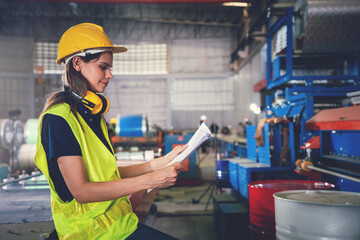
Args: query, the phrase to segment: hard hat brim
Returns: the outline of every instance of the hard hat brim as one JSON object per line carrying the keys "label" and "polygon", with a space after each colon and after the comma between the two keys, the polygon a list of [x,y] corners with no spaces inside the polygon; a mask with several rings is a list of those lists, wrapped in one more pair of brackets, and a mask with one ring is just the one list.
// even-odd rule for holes
{"label": "hard hat brim", "polygon": [[[111,46],[110,48],[109,46],[109,51],[111,51],[113,53],[119,53],[126,52],[128,49],[126,47],[118,46]],[[56,62],[58,64],[62,63],[60,62],[64,62],[66,63],[65,59],[66,59],[72,56],[75,56],[76,54],[68,56],[67,56],[60,59],[57,59]]]}
{"label": "hard hat brim", "polygon": [[117,46],[113,46],[113,51],[111,52],[116,53],[126,52],[128,49],[125,47]]}

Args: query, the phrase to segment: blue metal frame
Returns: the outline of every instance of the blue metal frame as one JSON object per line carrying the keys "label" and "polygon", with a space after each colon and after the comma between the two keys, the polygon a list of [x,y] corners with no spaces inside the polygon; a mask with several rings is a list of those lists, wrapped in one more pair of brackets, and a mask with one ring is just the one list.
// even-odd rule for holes
{"label": "blue metal frame", "polygon": [[[345,75],[327,75],[305,76],[293,76],[293,8],[288,8],[285,15],[279,19],[271,26],[269,28],[266,35],[267,39],[267,72],[266,76],[267,82],[267,89],[271,89],[281,85],[291,80],[305,80],[307,86],[313,85],[313,80],[354,80],[354,85],[360,85],[359,64],[359,54],[354,54],[353,56],[349,56],[349,72]],[[272,79],[272,38],[279,28],[283,26],[285,23],[287,29],[286,38],[287,42],[286,53],[286,72],[284,75],[280,76],[275,79]]]}
{"label": "blue metal frame", "polygon": [[345,86],[333,88],[329,88],[325,86],[314,86],[310,87],[300,86],[295,86],[291,87],[285,89],[285,100],[282,105],[272,106],[272,103],[274,99],[274,95],[267,95],[266,100],[267,110],[271,110],[276,116],[281,117],[293,117],[298,115],[303,107],[305,107],[305,111],[303,117],[307,120],[311,118],[314,114],[313,110],[314,102],[314,97],[327,97],[331,98],[336,97],[346,97],[347,92],[360,91],[360,85],[358,86]]}
{"label": "blue metal frame", "polygon": [[[270,90],[270,95],[266,96],[266,109],[269,117],[275,116],[282,117],[299,117],[301,114],[300,125],[300,135],[296,135],[294,122],[288,123],[289,129],[289,144],[291,160],[291,165],[288,169],[294,169],[296,158],[304,156],[304,150],[300,149],[312,136],[320,136],[327,139],[321,139],[322,144],[326,142],[328,145],[312,150],[312,157],[317,160],[334,159],[339,160],[339,167],[346,161],[354,162],[360,161],[359,151],[354,144],[360,141],[358,133],[347,132],[343,132],[341,136],[330,136],[333,132],[320,133],[320,131],[310,131],[305,129],[305,122],[314,116],[314,103],[320,102],[321,103],[333,102],[334,97],[339,99],[339,103],[341,99],[346,98],[347,93],[356,91],[360,91],[360,53],[348,54],[327,59],[322,56],[305,56],[317,61],[317,58],[328,60],[323,64],[343,63],[346,61],[347,65],[341,64],[335,69],[338,75],[315,75],[293,76],[294,60],[306,61],[306,57],[301,55],[299,59],[293,57],[293,19],[294,15],[293,8],[288,8],[284,16],[282,16],[274,23],[271,22],[266,35],[267,39],[267,59],[266,72],[267,89]],[[272,62],[272,39],[275,33],[284,25],[286,26],[286,38],[287,44],[285,57],[279,56]],[[323,180],[337,184],[340,190],[349,191],[359,189],[360,184],[347,180],[322,174]],[[282,125],[273,125],[273,141],[274,149],[272,153],[274,158],[278,160],[282,145],[281,132]],[[243,167],[242,172],[247,175],[243,177],[242,181],[247,183],[251,181],[251,173],[259,171],[267,172],[278,171],[285,167],[253,168],[247,168]],[[270,157],[270,145],[266,143],[264,147],[259,148],[259,162],[269,161]],[[342,86],[331,87],[325,85],[314,85],[315,80],[332,80]],[[277,90],[284,90],[284,100],[278,105],[274,104],[275,96]],[[301,80],[305,86],[301,86],[296,84],[289,86],[292,80]],[[252,143],[248,141],[248,158],[250,153],[257,152],[253,150]],[[338,147],[347,144],[347,148],[338,153]],[[285,75],[281,72],[285,67]],[[243,196],[248,194],[242,191]],[[269,131],[265,125],[264,130]],[[239,185],[240,193],[242,187]],[[325,162],[328,163],[330,169],[330,162]],[[240,179],[239,175],[239,184],[241,184]]]}

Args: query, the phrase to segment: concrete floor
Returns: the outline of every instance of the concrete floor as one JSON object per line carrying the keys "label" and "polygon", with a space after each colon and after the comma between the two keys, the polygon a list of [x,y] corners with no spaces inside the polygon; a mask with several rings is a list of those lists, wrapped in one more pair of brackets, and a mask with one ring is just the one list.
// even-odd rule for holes
{"label": "concrete floor", "polygon": [[199,173],[202,180],[202,184],[193,186],[176,186],[165,189],[160,189],[157,197],[154,203],[157,207],[157,216],[154,222],[153,227],[157,229],[182,240],[216,240],[213,217],[213,208],[211,195],[215,193],[216,189],[215,184],[215,155],[211,153],[207,154],[198,154],[198,161]]}
{"label": "concrete floor", "polygon": [[[198,162],[201,178],[203,180],[201,185],[193,186],[176,186],[165,189],[160,189],[154,203],[158,209],[154,218],[148,222],[152,227],[182,240],[216,240],[212,213],[213,209],[212,205],[211,190],[216,188],[212,184],[215,179],[215,161],[214,154],[199,155],[200,162]],[[39,217],[37,222],[23,221],[7,221],[7,219],[0,223],[0,240],[39,240],[41,234],[53,232],[54,227],[53,222],[48,220],[48,215],[41,218]],[[28,207],[26,211],[30,211]],[[3,208],[1,211],[4,212]]]}

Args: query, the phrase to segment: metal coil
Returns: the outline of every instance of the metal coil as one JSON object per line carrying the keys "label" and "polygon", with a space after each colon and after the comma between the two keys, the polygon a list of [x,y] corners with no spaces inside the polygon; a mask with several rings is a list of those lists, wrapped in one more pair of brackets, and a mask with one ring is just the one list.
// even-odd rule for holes
{"label": "metal coil", "polygon": [[36,144],[37,140],[38,128],[38,119],[28,119],[25,125],[24,136],[25,142],[28,144]]}
{"label": "metal coil", "polygon": [[116,134],[119,136],[124,137],[142,137],[147,135],[148,131],[148,124],[147,117],[144,115],[132,115],[122,116],[118,115],[117,118]]}
{"label": "metal coil", "polygon": [[14,147],[18,149],[24,142],[24,129],[23,124],[20,120],[16,120],[14,123]]}
{"label": "metal coil", "polygon": [[6,148],[9,149],[12,147],[13,139],[14,135],[13,130],[13,121],[9,119],[0,119],[0,147]]}
{"label": "metal coil", "polygon": [[27,172],[33,171],[36,167],[34,159],[36,151],[36,145],[34,144],[25,144],[21,145],[18,151],[18,158],[19,162],[20,170],[24,170]]}

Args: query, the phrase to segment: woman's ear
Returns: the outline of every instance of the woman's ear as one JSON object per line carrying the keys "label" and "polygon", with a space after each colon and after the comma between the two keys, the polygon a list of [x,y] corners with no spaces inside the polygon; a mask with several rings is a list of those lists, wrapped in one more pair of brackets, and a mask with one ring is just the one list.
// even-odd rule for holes
{"label": "woman's ear", "polygon": [[75,56],[72,60],[72,62],[73,66],[76,71],[80,72],[82,67],[82,60],[79,56]]}

